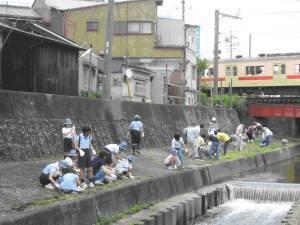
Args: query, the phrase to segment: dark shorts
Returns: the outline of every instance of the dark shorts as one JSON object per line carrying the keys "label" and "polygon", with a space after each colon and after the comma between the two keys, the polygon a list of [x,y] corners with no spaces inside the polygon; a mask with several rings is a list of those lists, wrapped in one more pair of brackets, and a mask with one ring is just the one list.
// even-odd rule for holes
{"label": "dark shorts", "polygon": [[49,174],[46,174],[42,173],[39,178],[41,184],[44,186],[50,183],[52,182],[49,180]]}
{"label": "dark shorts", "polygon": [[64,153],[68,153],[73,147],[73,142],[71,138],[64,138]]}
{"label": "dark shorts", "polygon": [[[39,176],[40,183],[44,186],[52,182],[49,180],[49,174],[47,174],[41,173],[40,178]],[[57,180],[58,179],[58,175],[57,177],[53,177],[54,180]]]}
{"label": "dark shorts", "polygon": [[90,149],[82,149],[85,153],[85,155],[83,157],[79,156],[78,159],[78,167],[82,169],[86,168],[91,167],[91,160]]}
{"label": "dark shorts", "polygon": [[141,133],[138,131],[134,130],[130,130],[132,144],[140,144],[141,140]]}

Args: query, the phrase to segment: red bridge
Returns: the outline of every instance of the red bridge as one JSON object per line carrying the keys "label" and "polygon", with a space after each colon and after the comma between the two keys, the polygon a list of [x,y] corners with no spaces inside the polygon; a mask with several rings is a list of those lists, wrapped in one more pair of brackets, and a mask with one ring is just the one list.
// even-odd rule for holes
{"label": "red bridge", "polygon": [[254,103],[250,103],[249,106],[248,111],[250,116],[253,117],[279,117],[296,118],[300,118],[300,103],[299,105],[293,104],[270,104]]}

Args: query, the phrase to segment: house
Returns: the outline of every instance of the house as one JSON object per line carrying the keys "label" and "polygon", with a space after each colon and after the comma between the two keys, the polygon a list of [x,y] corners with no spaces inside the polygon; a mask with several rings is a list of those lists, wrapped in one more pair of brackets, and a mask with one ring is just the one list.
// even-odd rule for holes
{"label": "house", "polygon": [[[196,83],[194,74],[196,58],[192,58],[195,39],[191,39],[191,46],[186,49],[186,44],[185,31],[192,33],[193,27],[189,26],[187,30],[183,21],[170,19],[164,20],[157,17],[157,7],[163,4],[163,0],[128,0],[126,1],[116,1],[114,8],[114,22],[112,51],[113,65],[116,73],[112,79],[112,98],[120,99],[120,96],[114,92],[113,79],[117,80],[121,80],[124,75],[122,68],[129,67],[142,69],[143,73],[151,70],[150,74],[151,80],[149,101],[156,103],[177,103],[196,104]],[[107,3],[101,2],[75,1],[73,0],[35,0],[33,7],[43,18],[49,28],[76,42],[80,45],[87,48],[92,43],[94,52],[100,56],[104,56],[106,27]],[[172,74],[181,74],[181,80],[180,82],[181,92],[175,96],[169,95],[168,81]],[[141,98],[133,92],[133,100],[144,100],[145,96]],[[140,84],[133,75],[133,85]],[[129,99],[126,95],[126,90],[124,89],[122,99]],[[102,82],[100,77],[99,84],[99,88],[101,89]],[[131,90],[139,90],[136,86]]]}
{"label": "house", "polygon": [[0,84],[1,89],[19,91],[59,94],[66,95],[78,95],[78,53],[81,48],[76,44],[48,30],[33,22],[28,21],[20,24],[2,20],[0,22],[0,45],[1,49]]}
{"label": "house", "polygon": [[11,21],[17,21],[15,20],[22,21],[30,20],[33,21],[38,21],[42,18],[33,8],[20,6],[4,5],[0,5],[0,19],[5,19]]}
{"label": "house", "polygon": [[95,97],[100,97],[99,86],[98,88],[99,79],[101,79],[100,75],[103,74],[103,58],[93,53],[92,49],[91,48],[85,51],[82,51],[79,57],[79,75],[78,88],[79,92],[78,95],[85,96],[89,96],[87,95],[93,93],[97,95],[99,95]]}

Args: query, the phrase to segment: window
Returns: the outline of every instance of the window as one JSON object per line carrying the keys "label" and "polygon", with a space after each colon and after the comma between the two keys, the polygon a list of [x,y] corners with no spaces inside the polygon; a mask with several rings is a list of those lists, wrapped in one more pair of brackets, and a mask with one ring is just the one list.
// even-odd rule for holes
{"label": "window", "polygon": [[151,34],[152,32],[152,23],[150,22],[129,22],[128,25],[128,33],[134,33],[147,34]]}
{"label": "window", "polygon": [[225,75],[227,76],[231,76],[231,66],[227,66],[225,69]]}
{"label": "window", "polygon": [[246,66],[246,75],[254,75],[254,66]]}
{"label": "window", "polygon": [[211,76],[214,74],[214,68],[209,68],[209,72],[208,75]]}
{"label": "window", "polygon": [[127,30],[128,25],[127,22],[114,22],[114,34],[120,35],[121,34],[125,34],[129,33],[127,32],[128,28]]}
{"label": "window", "polygon": [[257,75],[264,74],[264,66],[255,66],[255,74]]}
{"label": "window", "polygon": [[238,67],[234,66],[232,68],[232,74],[233,76],[237,76],[237,68]]}
{"label": "window", "polygon": [[98,31],[99,27],[99,25],[98,21],[89,21],[87,22],[87,26],[86,30],[89,31]]}
{"label": "window", "polygon": [[273,73],[274,75],[278,75],[279,73],[279,65],[275,64],[274,66],[273,64]]}
{"label": "window", "polygon": [[237,76],[237,67],[235,66],[226,66],[225,69],[225,75],[228,76]]}
{"label": "window", "polygon": [[295,72],[296,74],[300,74],[300,64],[296,64],[295,67]]}
{"label": "window", "polygon": [[259,75],[264,74],[264,66],[246,66],[246,75]]}
{"label": "window", "polygon": [[286,74],[286,68],[285,64],[281,64],[281,74],[284,75]]}
{"label": "window", "polygon": [[146,81],[136,80],[135,81],[135,95],[138,96],[146,97],[147,93],[147,85]]}

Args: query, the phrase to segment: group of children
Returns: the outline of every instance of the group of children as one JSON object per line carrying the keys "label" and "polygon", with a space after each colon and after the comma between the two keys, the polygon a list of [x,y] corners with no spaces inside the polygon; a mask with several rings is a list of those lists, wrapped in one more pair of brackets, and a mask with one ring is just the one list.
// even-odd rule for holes
{"label": "group of children", "polygon": [[81,133],[77,135],[75,127],[72,123],[71,119],[66,119],[62,129],[64,148],[64,159],[46,166],[43,170],[40,176],[40,182],[46,189],[55,189],[65,193],[76,193],[81,192],[88,187],[92,188],[96,185],[101,185],[105,183],[109,183],[119,179],[129,178],[134,179],[132,173],[133,163],[135,159],[133,155],[129,155],[125,158],[122,158],[122,153],[126,151],[128,147],[127,142],[122,142],[119,144],[108,144],[97,154],[92,144],[91,128],[88,126],[84,126]]}
{"label": "group of children", "polygon": [[246,146],[246,142],[259,142],[261,147],[265,147],[270,145],[273,137],[273,132],[267,127],[263,126],[257,122],[253,122],[250,126],[246,127],[244,124],[240,124],[237,128],[235,134],[230,135],[220,130],[216,118],[213,116],[209,123],[208,130],[208,137],[201,131],[204,126],[203,124],[199,125],[192,124],[188,127],[183,130],[184,135],[186,136],[186,140],[187,146],[185,145],[184,140],[178,133],[175,134],[171,145],[171,154],[166,157],[164,162],[166,167],[169,169],[173,169],[184,168],[184,164],[183,159],[184,153],[188,154],[191,158],[196,160],[201,159],[206,159],[211,160],[214,155],[217,161],[220,157],[220,149],[222,145],[223,153],[226,156],[228,147],[231,142],[234,142],[234,144],[238,150],[242,150]]}

